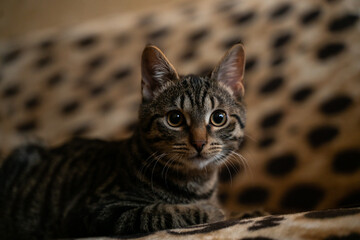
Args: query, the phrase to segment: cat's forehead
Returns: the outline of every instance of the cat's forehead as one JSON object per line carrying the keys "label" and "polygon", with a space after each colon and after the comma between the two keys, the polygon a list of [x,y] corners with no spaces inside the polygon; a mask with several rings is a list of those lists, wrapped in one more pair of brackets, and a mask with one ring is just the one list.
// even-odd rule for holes
{"label": "cat's forehead", "polygon": [[173,106],[186,112],[197,114],[204,114],[224,104],[224,96],[222,96],[222,90],[207,77],[201,77],[193,75],[189,75],[182,78],[177,85],[175,89],[175,94],[172,103]]}

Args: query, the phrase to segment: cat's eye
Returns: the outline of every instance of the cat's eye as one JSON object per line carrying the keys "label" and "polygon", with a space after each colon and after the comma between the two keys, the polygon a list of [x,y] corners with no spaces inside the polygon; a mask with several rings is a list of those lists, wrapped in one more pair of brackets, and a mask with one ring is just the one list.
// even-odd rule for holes
{"label": "cat's eye", "polygon": [[173,127],[177,127],[181,126],[184,120],[183,114],[179,111],[173,110],[175,111],[170,111],[167,115],[167,121],[169,125]]}
{"label": "cat's eye", "polygon": [[215,110],[217,111],[214,111],[210,117],[210,123],[215,126],[218,127],[222,126],[226,123],[227,119],[226,113],[224,111],[220,110]]}

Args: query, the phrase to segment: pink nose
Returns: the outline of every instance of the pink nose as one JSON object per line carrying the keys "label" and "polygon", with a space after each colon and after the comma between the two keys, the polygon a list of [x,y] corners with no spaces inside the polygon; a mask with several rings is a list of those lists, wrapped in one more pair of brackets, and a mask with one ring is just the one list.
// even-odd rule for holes
{"label": "pink nose", "polygon": [[199,154],[201,152],[204,147],[206,143],[206,141],[193,141],[192,144]]}

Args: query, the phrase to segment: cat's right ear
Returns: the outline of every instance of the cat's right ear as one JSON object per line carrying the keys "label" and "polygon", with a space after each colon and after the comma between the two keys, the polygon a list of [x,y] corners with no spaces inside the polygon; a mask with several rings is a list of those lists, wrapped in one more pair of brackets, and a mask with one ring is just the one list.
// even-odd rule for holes
{"label": "cat's right ear", "polygon": [[233,93],[236,97],[242,97],[244,94],[244,84],[245,58],[245,53],[244,48],[242,44],[236,44],[228,51],[220,61],[218,65],[217,65],[212,73],[212,78],[215,79],[226,86],[230,88]]}
{"label": "cat's right ear", "polygon": [[149,101],[153,99],[153,98],[160,89],[165,84],[169,81],[178,80],[179,77],[175,69],[165,56],[160,49],[153,45],[147,45],[143,51],[141,64],[142,82],[141,84],[142,88],[142,96],[144,101]]}

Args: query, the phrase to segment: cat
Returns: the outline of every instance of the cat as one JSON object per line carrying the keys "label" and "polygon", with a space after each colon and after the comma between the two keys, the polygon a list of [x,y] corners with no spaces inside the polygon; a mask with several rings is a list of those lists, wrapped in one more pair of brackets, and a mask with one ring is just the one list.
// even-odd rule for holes
{"label": "cat", "polygon": [[139,123],[131,138],[120,141],[107,141],[92,139],[74,139],[58,147],[48,148],[33,144],[23,146],[15,150],[9,155],[0,169],[0,239],[38,239],[97,236],[117,236],[153,232],[159,230],[184,227],[196,224],[207,223],[223,220],[224,214],[217,202],[216,194],[218,169],[231,155],[235,155],[244,137],[245,117],[245,107],[243,102],[245,53],[242,44],[236,44],[228,51],[208,76],[179,75],[161,50],[153,45],[146,46],[142,54],[141,67],[141,76],[142,101],[139,112]]}

